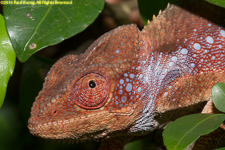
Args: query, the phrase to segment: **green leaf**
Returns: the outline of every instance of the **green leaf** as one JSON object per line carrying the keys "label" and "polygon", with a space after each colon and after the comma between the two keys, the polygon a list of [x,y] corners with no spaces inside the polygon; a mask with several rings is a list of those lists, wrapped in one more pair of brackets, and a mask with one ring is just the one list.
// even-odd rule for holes
{"label": "green leaf", "polygon": [[[54,45],[66,39],[71,37],[87,28],[87,26],[91,24],[99,14],[103,8],[104,4],[104,0],[66,0],[63,2],[72,2],[72,4],[64,4],[59,5],[53,4],[45,5],[47,4],[38,4],[41,0],[19,0],[15,1],[19,3],[28,2],[37,2],[33,5],[19,4],[9,5],[4,5],[4,13],[6,20],[7,29],[17,56],[21,62],[25,62],[31,55],[45,47],[50,45]],[[50,1],[42,1],[43,2],[48,2]],[[56,1],[51,1],[52,2]]]}
{"label": "green leaf", "polygon": [[194,115],[190,115],[179,118],[172,123],[168,124],[165,129],[163,133],[163,137],[164,143],[166,146],[168,150],[182,150],[184,149],[200,137],[200,136],[205,135],[211,132],[219,127],[225,119],[225,115],[223,114],[192,114]]}
{"label": "green leaf", "polygon": [[225,112],[225,83],[218,83],[214,85],[212,89],[212,98],[213,102],[218,110],[219,110],[223,112]]}
{"label": "green leaf", "polygon": [[160,10],[164,10],[168,4],[169,3],[173,3],[178,0],[138,0],[138,4],[140,13],[143,20],[146,26],[148,20],[152,20],[153,15],[157,16]]}
{"label": "green leaf", "polygon": [[124,146],[123,150],[143,150],[144,148],[144,144],[142,140],[137,140],[139,141],[136,141],[129,143]]}
{"label": "green leaf", "polygon": [[0,13],[0,109],[2,105],[3,104],[6,92],[8,81],[10,77],[13,73],[15,64],[15,60],[16,58],[14,50],[12,46],[8,35],[7,32],[5,25],[5,21],[2,15]]}
{"label": "green leaf", "polygon": [[205,0],[207,1],[218,6],[223,7],[225,8],[225,0]]}

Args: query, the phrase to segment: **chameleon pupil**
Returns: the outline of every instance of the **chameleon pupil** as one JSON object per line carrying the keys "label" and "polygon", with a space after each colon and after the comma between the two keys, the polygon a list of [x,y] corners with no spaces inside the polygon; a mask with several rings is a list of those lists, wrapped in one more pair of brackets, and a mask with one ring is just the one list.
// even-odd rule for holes
{"label": "chameleon pupil", "polygon": [[96,86],[96,84],[92,79],[89,83],[89,87],[91,88],[95,88]]}

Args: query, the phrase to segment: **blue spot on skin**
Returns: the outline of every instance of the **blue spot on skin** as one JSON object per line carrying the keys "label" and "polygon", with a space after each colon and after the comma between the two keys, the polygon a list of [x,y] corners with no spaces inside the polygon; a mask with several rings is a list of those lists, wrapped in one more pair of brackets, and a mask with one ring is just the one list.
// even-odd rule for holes
{"label": "blue spot on skin", "polygon": [[189,51],[185,48],[184,47],[181,51],[182,54],[187,54],[188,52]]}
{"label": "blue spot on skin", "polygon": [[131,102],[130,101],[129,106],[133,106],[133,103]]}
{"label": "blue spot on skin", "polygon": [[214,42],[214,39],[210,36],[209,35],[206,39],[207,42],[211,44],[215,43]]}
{"label": "blue spot on skin", "polygon": [[194,47],[196,50],[200,50],[201,49],[201,45],[199,43],[195,43],[194,46]]}
{"label": "blue spot on skin", "polygon": [[134,74],[130,74],[130,78],[134,78]]}
{"label": "blue spot on skin", "polygon": [[168,96],[168,92],[165,92],[164,95],[164,97],[167,97]]}
{"label": "blue spot on skin", "polygon": [[118,49],[114,51],[116,52],[114,53],[119,54],[120,52],[120,50]]}
{"label": "blue spot on skin", "polygon": [[142,79],[143,78],[143,74],[140,74],[139,78]]}
{"label": "blue spot on skin", "polygon": [[138,92],[141,92],[141,87],[139,87],[138,90]]}
{"label": "blue spot on skin", "polygon": [[122,95],[123,94],[123,90],[119,90],[119,94]]}
{"label": "blue spot on skin", "polygon": [[126,87],[126,91],[128,92],[132,91],[132,84],[130,83],[128,83]]}
{"label": "blue spot on skin", "polygon": [[223,30],[221,30],[220,33],[224,38],[225,36],[225,31]]}
{"label": "blue spot on skin", "polygon": [[127,100],[127,97],[125,96],[122,97],[122,101],[124,104]]}
{"label": "blue spot on skin", "polygon": [[177,57],[175,56],[173,56],[172,59],[173,62],[176,62],[177,61]]}
{"label": "blue spot on skin", "polygon": [[174,66],[174,62],[169,62],[169,66],[171,67]]}
{"label": "blue spot on skin", "polygon": [[120,84],[123,84],[124,82],[124,80],[122,79],[120,79]]}
{"label": "blue spot on skin", "polygon": [[116,52],[115,53],[119,54],[120,52],[120,50],[118,49],[114,51]]}

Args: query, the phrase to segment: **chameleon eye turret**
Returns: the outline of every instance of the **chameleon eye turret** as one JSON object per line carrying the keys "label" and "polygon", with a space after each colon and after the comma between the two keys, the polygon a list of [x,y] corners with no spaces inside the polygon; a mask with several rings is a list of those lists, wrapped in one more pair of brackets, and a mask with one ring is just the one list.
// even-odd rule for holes
{"label": "chameleon eye turret", "polygon": [[79,79],[73,86],[71,93],[71,100],[73,101],[79,106],[86,109],[95,109],[103,106],[107,101],[107,100],[109,93],[109,85],[107,85],[107,81],[106,80],[102,75],[93,73],[89,73],[91,74],[87,74]]}

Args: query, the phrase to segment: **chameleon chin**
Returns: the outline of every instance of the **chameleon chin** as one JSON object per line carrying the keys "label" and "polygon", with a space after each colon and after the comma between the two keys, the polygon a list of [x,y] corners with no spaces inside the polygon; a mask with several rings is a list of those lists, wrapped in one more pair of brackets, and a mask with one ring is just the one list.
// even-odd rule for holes
{"label": "chameleon chin", "polygon": [[[161,12],[141,31],[134,25],[128,25],[119,27],[103,35],[92,44],[84,54],[79,55],[69,55],[62,58],[55,63],[46,77],[44,86],[33,104],[31,112],[31,116],[28,122],[28,127],[31,133],[44,138],[55,139],[68,139],[76,141],[93,140],[102,140],[101,150],[120,150],[130,137],[144,135],[164,125],[180,116],[193,113],[201,112],[206,102],[210,100],[212,86],[218,82],[225,82],[225,29],[224,27],[225,9],[210,4],[205,1],[199,0],[183,0],[174,5],[169,5],[165,10]],[[212,145],[206,144],[203,149],[210,149]],[[198,147],[197,143],[194,147]]]}

